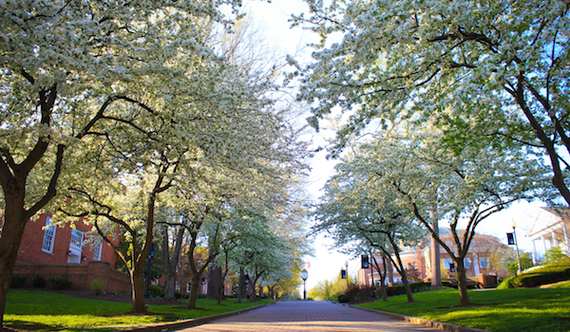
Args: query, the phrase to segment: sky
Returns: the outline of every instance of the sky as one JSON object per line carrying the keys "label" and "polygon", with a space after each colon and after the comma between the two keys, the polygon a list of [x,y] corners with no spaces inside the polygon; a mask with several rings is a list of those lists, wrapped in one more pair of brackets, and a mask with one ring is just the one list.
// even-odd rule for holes
{"label": "sky", "polygon": [[[298,14],[304,11],[308,11],[308,7],[302,0],[273,0],[269,3],[259,0],[247,2],[244,7],[246,14],[254,18],[257,25],[262,28],[260,33],[268,36],[272,47],[277,47],[284,57],[288,54],[295,55],[295,59],[301,64],[309,62],[311,49],[304,46],[311,42],[316,42],[317,38],[309,32],[298,27],[291,29],[289,20],[292,14]],[[484,220],[477,228],[477,232],[498,237],[503,243],[507,243],[506,232],[512,232],[512,222],[516,221],[516,231],[520,249],[527,252],[532,252],[533,246],[529,238],[525,236],[528,231],[533,225],[535,217],[543,203],[529,203],[521,202]],[[330,280],[335,279],[342,268],[349,262],[349,274],[355,275],[359,263],[358,259],[340,253],[332,246],[332,242],[320,235],[313,243],[313,256],[305,258],[308,277],[306,283],[308,291],[320,281],[326,279]],[[325,158],[327,152],[323,150],[315,155],[311,162],[312,170],[309,177],[308,191],[316,200],[322,194],[321,190],[327,180],[334,172],[334,162]],[[324,129],[318,134],[314,131],[311,138],[314,146],[321,146],[326,144],[326,138],[333,135],[333,131]]]}

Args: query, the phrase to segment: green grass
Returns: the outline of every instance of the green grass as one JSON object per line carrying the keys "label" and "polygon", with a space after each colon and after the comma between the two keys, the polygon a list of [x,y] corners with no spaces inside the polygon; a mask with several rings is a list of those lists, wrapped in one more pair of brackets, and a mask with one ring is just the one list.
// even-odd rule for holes
{"label": "green grass", "polygon": [[6,310],[4,320],[4,325],[19,324],[35,324],[43,326],[39,331],[108,331],[120,329],[119,325],[130,325],[149,324],[165,322],[172,322],[211,315],[241,309],[255,305],[271,302],[270,300],[264,300],[253,303],[245,301],[238,305],[236,298],[223,301],[221,305],[217,305],[217,301],[209,299],[198,299],[197,306],[202,310],[187,310],[183,309],[186,303],[181,301],[179,305],[150,305],[148,311],[156,315],[123,315],[131,311],[131,303],[126,303],[80,298],[44,291],[36,291],[11,289],[8,294]]}
{"label": "green grass", "polygon": [[555,332],[570,331],[570,288],[543,289],[534,288],[530,289],[516,289],[473,291],[469,291],[470,301],[478,305],[469,307],[459,307],[459,296],[457,290],[447,290],[423,292],[414,294],[415,303],[407,303],[405,295],[389,298],[388,302],[377,301],[372,303],[360,304],[361,306],[376,309],[443,322],[483,329],[495,332],[519,332],[544,331]]}
{"label": "green grass", "polygon": [[550,288],[570,288],[570,281],[563,281],[565,282],[560,282],[552,285]]}

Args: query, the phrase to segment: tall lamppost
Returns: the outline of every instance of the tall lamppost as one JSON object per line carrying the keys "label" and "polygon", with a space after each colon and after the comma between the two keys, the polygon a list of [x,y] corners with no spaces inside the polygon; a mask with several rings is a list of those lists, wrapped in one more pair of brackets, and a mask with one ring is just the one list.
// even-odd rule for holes
{"label": "tall lamppost", "polygon": [[518,263],[518,274],[519,276],[522,272],[522,268],[520,255],[519,251],[518,242],[516,235],[516,223],[513,219],[512,221],[513,234],[514,238],[515,246],[517,255]]}
{"label": "tall lamppost", "polygon": [[349,285],[349,278],[348,269],[349,263],[347,259],[345,262],[346,269],[346,273],[347,287],[347,291],[348,293]]}
{"label": "tall lamppost", "polygon": [[303,300],[306,300],[306,280],[308,277],[308,271],[307,273],[306,269],[303,269],[301,273],[301,278],[303,279],[304,285]]}

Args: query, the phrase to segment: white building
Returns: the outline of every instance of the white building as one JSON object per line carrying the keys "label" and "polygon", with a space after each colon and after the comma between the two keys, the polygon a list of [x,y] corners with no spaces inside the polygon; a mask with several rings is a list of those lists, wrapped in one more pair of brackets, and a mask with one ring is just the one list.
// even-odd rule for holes
{"label": "white building", "polygon": [[536,215],[533,225],[527,233],[533,244],[533,258],[535,263],[539,262],[543,259],[546,252],[553,247],[559,247],[563,252],[570,253],[570,238],[569,234],[570,224],[570,208],[558,208],[542,207]]}

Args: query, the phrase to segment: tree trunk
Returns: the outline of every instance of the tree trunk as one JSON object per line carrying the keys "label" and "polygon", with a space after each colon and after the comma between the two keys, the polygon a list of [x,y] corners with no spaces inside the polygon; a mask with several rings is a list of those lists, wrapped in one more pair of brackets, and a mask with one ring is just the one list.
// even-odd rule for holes
{"label": "tree trunk", "polygon": [[222,283],[222,272],[221,268],[212,263],[208,270],[208,291],[207,298],[220,300],[220,286]]}
{"label": "tree trunk", "polygon": [[253,302],[257,301],[256,288],[257,282],[257,278],[255,278],[251,281],[250,279],[251,294],[250,295],[249,302]]}
{"label": "tree trunk", "polygon": [[397,269],[400,274],[401,275],[408,301],[409,302],[414,302],[414,301],[411,289],[408,282],[405,269],[402,263],[401,258],[399,254],[398,247],[393,240],[394,239],[390,239],[391,244],[392,244],[394,249],[394,253],[396,257],[398,267]]}
{"label": "tree trunk", "polygon": [[244,289],[245,289],[244,285],[244,281],[245,275],[243,270],[244,269],[240,267],[239,279],[238,284],[238,290],[237,288],[238,296],[238,304],[239,302],[240,304],[244,297]]}
{"label": "tree trunk", "polygon": [[190,310],[191,309],[196,309],[197,307],[196,305],[198,293],[200,285],[199,280],[200,282],[200,275],[196,274],[195,276],[192,276],[191,281],[189,298],[188,303],[186,307],[186,309]]}
{"label": "tree trunk", "polygon": [[[163,246],[163,257],[165,264],[165,299],[170,300],[175,300],[176,268],[178,265],[180,254],[182,247],[182,242],[185,228],[181,227],[178,230],[176,237],[175,246],[173,250],[172,256],[170,256],[170,251],[168,247],[168,240]],[[167,228],[165,228],[165,238],[168,239],[167,232]]]}
{"label": "tree trunk", "polygon": [[1,230],[0,245],[0,327],[2,326],[8,292],[12,277],[12,274],[21,240],[27,220],[24,214],[24,203],[23,194],[18,193],[15,195],[6,195],[5,200],[4,223]]}
{"label": "tree trunk", "polygon": [[131,273],[132,311],[134,313],[146,313],[147,311],[144,297],[145,291],[145,283],[143,277],[143,268],[134,268]]}
{"label": "tree trunk", "polygon": [[382,273],[382,271],[379,267],[375,257],[373,255],[372,258],[379,274],[380,280],[380,288],[382,299],[384,302],[388,302],[387,296],[386,285],[385,280],[387,272],[387,268],[386,259],[385,255],[382,256],[383,269],[384,273]]}
{"label": "tree trunk", "polygon": [[463,306],[468,306],[471,304],[467,290],[467,282],[466,271],[464,267],[463,260],[462,258],[456,261],[457,267],[457,275],[458,287],[460,298],[460,304]]}

